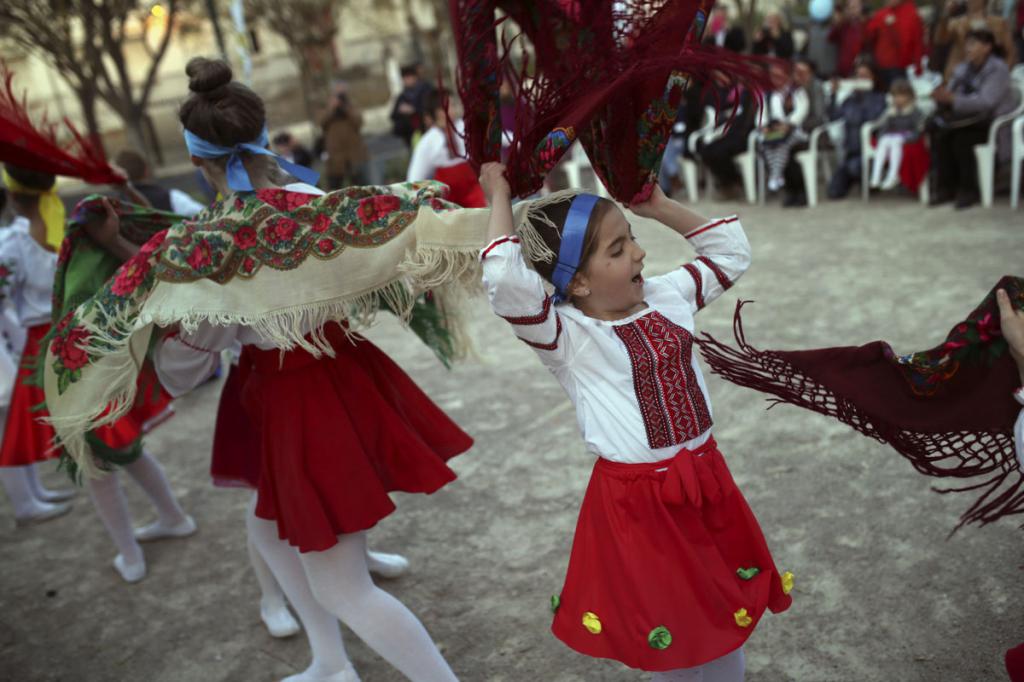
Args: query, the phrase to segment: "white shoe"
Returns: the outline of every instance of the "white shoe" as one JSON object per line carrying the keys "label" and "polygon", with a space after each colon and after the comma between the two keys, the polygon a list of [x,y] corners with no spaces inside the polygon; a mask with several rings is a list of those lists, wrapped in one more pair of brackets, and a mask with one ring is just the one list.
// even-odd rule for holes
{"label": "white shoe", "polygon": [[20,516],[16,516],[15,521],[17,528],[40,523],[63,515],[70,511],[72,505],[68,502],[53,503],[43,502],[38,502],[35,510],[26,515]]}
{"label": "white shoe", "polygon": [[409,566],[409,561],[401,555],[376,552],[367,550],[367,561],[368,569],[380,577],[390,579],[397,578],[408,572]]}
{"label": "white shoe", "polygon": [[282,602],[275,605],[267,605],[261,600],[260,612],[261,618],[271,636],[277,638],[286,638],[294,635],[302,629],[290,612],[286,604]]}
{"label": "white shoe", "polygon": [[777,178],[769,178],[767,183],[767,187],[768,191],[773,193],[781,189],[784,183],[783,179]]}
{"label": "white shoe", "polygon": [[186,515],[185,520],[174,526],[169,527],[165,525],[159,520],[145,526],[135,529],[134,534],[136,540],[140,542],[153,541],[168,538],[177,538],[189,536],[196,532],[197,527],[191,516]]}
{"label": "white shoe", "polygon": [[889,191],[894,189],[899,186],[900,182],[898,176],[893,178],[888,178],[885,182],[881,184],[881,189],[885,191]]}
{"label": "white shoe", "polygon": [[336,673],[324,676],[325,675],[308,674],[308,671],[284,678],[281,682],[361,682],[361,681],[350,661],[344,669]]}
{"label": "white shoe", "polygon": [[128,563],[120,553],[115,558],[113,562],[114,567],[125,581],[129,583],[135,583],[141,581],[146,575],[146,564],[144,559],[136,563]]}
{"label": "white shoe", "polygon": [[76,489],[72,488],[62,488],[60,489],[43,489],[41,492],[41,497],[42,501],[51,503],[67,501],[73,498],[77,493]]}

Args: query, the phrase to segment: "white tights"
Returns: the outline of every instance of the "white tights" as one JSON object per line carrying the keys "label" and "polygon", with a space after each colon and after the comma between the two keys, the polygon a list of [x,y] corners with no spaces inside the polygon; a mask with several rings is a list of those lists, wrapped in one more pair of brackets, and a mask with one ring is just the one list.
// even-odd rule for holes
{"label": "white tights", "polygon": [[374,585],[367,569],[366,532],[340,535],[336,545],[325,551],[300,553],[278,537],[276,523],[255,517],[255,496],[247,518],[249,534],[260,554],[272,571],[303,623],[313,652],[313,662],[307,674],[328,675],[345,667],[347,660],[337,623],[339,619],[351,628],[365,643],[405,676],[418,682],[451,682],[457,679],[420,622],[401,602]]}
{"label": "white tights", "polygon": [[55,492],[45,488],[39,479],[35,464],[19,466],[0,467],[0,484],[5,490],[11,503],[16,518],[28,517],[46,510],[53,503],[67,498],[68,494],[64,491]]}
{"label": "white tights", "polygon": [[[877,141],[875,153],[872,159],[872,171],[871,184],[875,186],[896,184],[903,154],[904,136],[897,134],[883,134]],[[888,169],[887,177],[883,182],[882,175],[884,168]]]}
{"label": "white tights", "polygon": [[[117,474],[112,473],[88,481],[89,493],[95,508],[118,551],[128,564],[137,564],[143,561],[143,553],[135,537],[132,521]],[[173,494],[160,464],[150,455],[144,452],[137,460],[123,467],[128,474],[142,489],[156,509],[159,521],[169,527],[185,522],[186,516]]]}
{"label": "white tights", "polygon": [[745,657],[742,647],[730,653],[701,666],[670,671],[654,673],[651,678],[651,682],[743,682],[745,666]]}

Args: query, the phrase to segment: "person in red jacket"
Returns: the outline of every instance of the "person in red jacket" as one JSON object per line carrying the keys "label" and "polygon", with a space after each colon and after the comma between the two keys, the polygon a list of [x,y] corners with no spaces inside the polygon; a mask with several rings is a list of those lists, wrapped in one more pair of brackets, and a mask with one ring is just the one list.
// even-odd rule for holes
{"label": "person in red jacket", "polygon": [[879,76],[886,90],[896,78],[906,78],[906,68],[914,65],[919,73],[921,60],[924,53],[924,25],[912,0],[887,0],[886,5],[873,16],[866,26],[866,41],[871,47]]}

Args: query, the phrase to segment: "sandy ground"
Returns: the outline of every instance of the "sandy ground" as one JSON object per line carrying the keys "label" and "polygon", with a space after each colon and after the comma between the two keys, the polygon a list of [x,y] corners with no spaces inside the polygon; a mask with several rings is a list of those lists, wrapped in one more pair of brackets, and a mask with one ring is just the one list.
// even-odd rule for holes
{"label": "sandy ground", "polygon": [[[747,645],[749,681],[979,681],[1004,679],[1002,652],[1024,639],[1024,536],[1012,521],[947,537],[968,498],[939,495],[894,452],[820,416],[785,406],[766,412],[763,396],[710,378],[718,440],[767,535],[779,565],[796,573],[795,605],[786,614],[766,617]],[[433,496],[401,496],[399,510],[371,532],[373,547],[406,553],[414,565],[410,575],[383,585],[417,612],[462,680],[627,681],[647,678],[616,663],[586,659],[568,650],[549,633],[548,598],[560,588],[579,504],[592,462],[581,447],[570,405],[554,381],[510,330],[478,301],[471,312],[480,358],[447,373],[415,338],[387,320],[370,333],[477,441],[475,449],[453,462],[460,480]],[[258,589],[247,564],[243,520],[248,492],[213,488],[206,473],[218,386],[212,383],[178,402],[178,416],[149,439],[148,448],[163,462],[176,492],[201,528],[195,537],[147,546],[149,575],[140,585],[124,585],[110,566],[114,551],[84,494],[70,516],[20,531],[6,522],[0,532],[0,680],[95,682],[112,680],[268,682],[306,668],[309,652],[303,636],[272,640],[258,618]],[[903,352],[932,345],[979,300],[1002,273],[1020,273],[1024,212],[921,208],[905,198],[864,203],[854,200],[798,212],[769,207],[739,207],[755,251],[754,266],[738,285],[698,317],[699,328],[727,336],[736,297],[758,301],[745,312],[749,339],[761,347],[803,348],[860,343],[884,337]],[[666,229],[643,223],[636,229],[649,254],[647,272],[656,275],[688,258],[688,247]],[[349,653],[366,682],[398,681],[401,677],[346,629]],[[152,519],[152,510],[130,482],[126,487],[138,523]],[[708,216],[732,213],[736,206],[702,205]],[[12,518],[5,499],[0,518]]]}

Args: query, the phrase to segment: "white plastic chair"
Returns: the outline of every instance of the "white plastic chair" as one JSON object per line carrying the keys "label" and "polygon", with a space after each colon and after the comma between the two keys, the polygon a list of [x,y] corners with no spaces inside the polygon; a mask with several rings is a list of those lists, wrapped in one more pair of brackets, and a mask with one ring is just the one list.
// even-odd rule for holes
{"label": "white plastic chair", "polygon": [[1010,87],[1016,98],[1016,105],[1013,110],[1002,116],[996,117],[989,128],[988,140],[985,144],[973,146],[977,165],[978,183],[983,207],[990,208],[993,203],[995,167],[997,152],[997,139],[1000,128],[1005,125],[1011,125],[1013,120],[1024,113],[1024,87],[1020,82],[1011,81]]}
{"label": "white plastic chair", "polygon": [[1024,165],[1024,115],[1021,115],[1013,122],[1011,130],[1012,145],[1011,152],[1011,192],[1010,196],[1011,206],[1014,210],[1018,208],[1020,191],[1022,165]]}
{"label": "white plastic chair", "polygon": [[687,145],[689,156],[680,155],[679,161],[684,187],[687,193],[688,200],[692,203],[697,202],[699,197],[699,168],[696,153],[699,140],[710,141],[712,134],[715,130],[715,110],[711,107],[705,107],[704,122],[703,126],[689,135],[687,139]]}
{"label": "white plastic chair", "polygon": [[562,164],[570,188],[582,188],[582,169],[589,169],[594,177],[597,194],[608,199],[610,195],[599,177],[593,169],[587,156],[579,142],[574,142]]}

